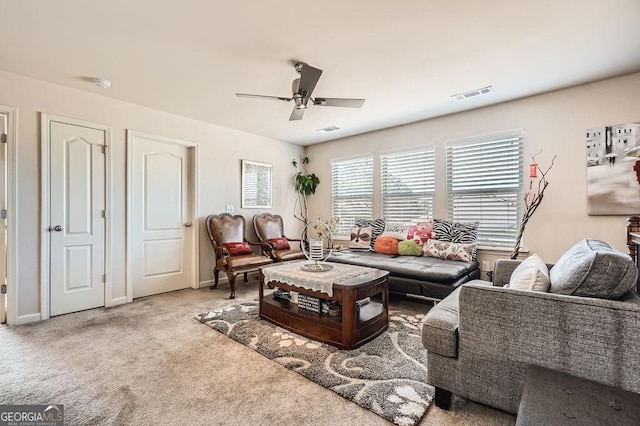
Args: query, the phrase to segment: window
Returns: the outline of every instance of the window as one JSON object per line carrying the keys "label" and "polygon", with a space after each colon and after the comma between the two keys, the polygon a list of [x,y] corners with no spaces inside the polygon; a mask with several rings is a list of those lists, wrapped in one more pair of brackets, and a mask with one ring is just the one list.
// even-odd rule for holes
{"label": "window", "polygon": [[336,159],[331,161],[332,171],[332,217],[340,219],[336,232],[341,235],[349,234],[357,218],[371,219],[373,215],[373,156],[370,154],[346,159]]}
{"label": "window", "polygon": [[469,138],[461,140],[447,142],[447,215],[450,220],[461,222],[480,221],[478,240],[478,246],[501,247],[512,247],[515,242],[523,209],[523,130],[519,130],[487,136]]}
{"label": "window", "polygon": [[406,223],[421,216],[433,217],[434,209],[435,176],[434,145],[430,145],[407,150],[381,152],[381,189],[382,215],[388,223]]}

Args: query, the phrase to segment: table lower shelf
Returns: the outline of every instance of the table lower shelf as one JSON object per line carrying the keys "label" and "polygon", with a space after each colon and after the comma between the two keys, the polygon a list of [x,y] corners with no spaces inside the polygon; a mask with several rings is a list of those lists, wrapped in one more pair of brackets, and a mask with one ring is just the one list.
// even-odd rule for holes
{"label": "table lower shelf", "polygon": [[281,299],[277,299],[270,295],[265,295],[260,302],[260,317],[291,331],[312,339],[333,345],[343,349],[353,349],[371,340],[381,334],[388,326],[388,313],[383,304],[373,301],[356,310],[356,321],[346,321],[354,326],[352,330],[348,324],[344,325],[342,316],[332,316],[300,308],[295,304]]}

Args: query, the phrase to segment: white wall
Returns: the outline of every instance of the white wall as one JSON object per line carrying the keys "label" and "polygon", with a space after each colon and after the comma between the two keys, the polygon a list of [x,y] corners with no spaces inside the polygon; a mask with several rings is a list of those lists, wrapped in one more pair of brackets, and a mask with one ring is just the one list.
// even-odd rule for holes
{"label": "white wall", "polygon": [[[0,71],[0,104],[18,107],[18,201],[19,217],[16,235],[18,239],[18,282],[16,286],[18,299],[17,318],[37,319],[40,308],[40,270],[39,247],[41,234],[40,217],[40,112],[44,112],[112,126],[111,154],[112,158],[112,267],[113,295],[107,295],[107,300],[125,297],[126,152],[126,129],[196,142],[200,144],[200,209],[198,213],[200,228],[200,282],[212,280],[213,254],[204,226],[204,219],[208,214],[225,212],[225,204],[235,204],[235,213],[244,215],[250,227],[252,216],[262,210],[240,208],[241,182],[240,159],[249,159],[273,164],[273,208],[269,211],[283,215],[289,235],[299,232],[298,222],[292,216],[293,202],[292,179],[294,171],[289,162],[303,152],[302,147],[229,129],[84,92]],[[222,292],[228,291],[223,285]],[[255,235],[251,229],[249,236]]]}
{"label": "white wall", "polygon": [[[438,118],[315,145],[306,148],[313,165],[313,170],[323,182],[331,182],[330,159],[369,152],[378,153],[382,150],[431,143],[436,143],[436,218],[446,217],[445,159],[445,144],[447,140],[520,128],[525,129],[525,176],[528,176],[529,155],[544,151],[536,159],[544,168],[557,153],[556,162],[548,177],[549,184],[542,204],[528,224],[525,232],[524,247],[531,252],[537,252],[548,262],[556,261],[564,251],[577,241],[585,237],[605,240],[620,251],[627,252],[625,232],[626,216],[587,216],[586,159],[586,129],[628,122],[640,122],[640,72],[631,75]],[[319,185],[317,195],[311,198],[310,208],[313,214],[325,217],[331,216],[331,185]],[[377,197],[379,193],[380,169],[378,160],[374,165]],[[478,258],[493,261],[495,253],[481,253]],[[380,215],[380,201],[378,197],[375,201],[374,218]]]}

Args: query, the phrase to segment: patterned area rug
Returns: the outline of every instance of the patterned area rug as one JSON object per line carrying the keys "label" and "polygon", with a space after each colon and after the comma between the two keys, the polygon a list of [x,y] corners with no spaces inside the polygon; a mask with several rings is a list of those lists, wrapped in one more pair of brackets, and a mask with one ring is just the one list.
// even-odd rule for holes
{"label": "patterned area rug", "polygon": [[426,384],[426,352],[421,342],[421,325],[422,315],[408,315],[396,310],[390,310],[390,322],[388,330],[372,341],[354,350],[347,351],[300,336],[258,318],[258,302],[246,302],[197,315],[195,319],[294,371],[398,425],[416,425],[425,414],[433,398],[434,388]]}

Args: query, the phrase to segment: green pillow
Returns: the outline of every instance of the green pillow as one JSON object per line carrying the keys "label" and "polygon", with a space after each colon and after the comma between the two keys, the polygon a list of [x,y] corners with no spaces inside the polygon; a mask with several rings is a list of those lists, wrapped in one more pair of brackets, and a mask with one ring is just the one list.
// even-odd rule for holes
{"label": "green pillow", "polygon": [[398,242],[398,255],[423,256],[423,246],[419,245],[413,240],[407,240]]}

